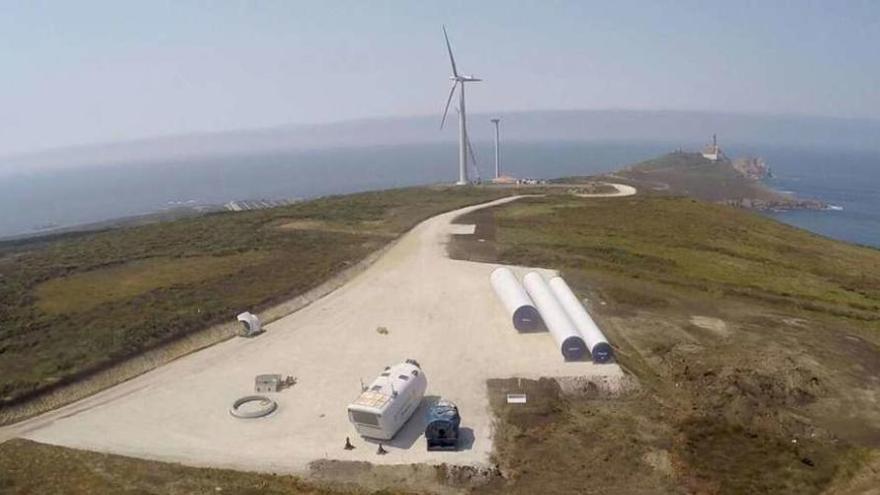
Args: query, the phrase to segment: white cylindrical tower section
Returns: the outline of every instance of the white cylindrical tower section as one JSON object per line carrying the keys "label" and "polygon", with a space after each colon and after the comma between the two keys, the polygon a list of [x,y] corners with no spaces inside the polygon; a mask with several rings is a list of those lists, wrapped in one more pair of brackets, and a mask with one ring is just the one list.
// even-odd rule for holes
{"label": "white cylindrical tower section", "polygon": [[490,281],[497,296],[502,303],[512,319],[513,326],[519,331],[534,331],[541,330],[543,326],[540,315],[533,302],[511,270],[506,267],[500,267],[493,271],[490,277]]}
{"label": "white cylindrical tower section", "polygon": [[466,126],[465,91],[465,82],[459,81],[459,94],[460,98],[459,105],[459,179],[456,185],[468,185],[467,162],[467,150],[468,142]]}
{"label": "white cylindrical tower section", "polygon": [[560,277],[554,277],[549,282],[550,289],[580,333],[587,345],[594,362],[601,363],[609,361],[613,358],[613,350],[604,335],[565,281]]}
{"label": "white cylindrical tower section", "polygon": [[501,177],[500,156],[500,133],[499,128],[500,118],[494,118],[490,120],[495,124],[495,142],[494,140],[495,148],[495,177],[496,179]]}
{"label": "white cylindrical tower section", "polygon": [[530,272],[523,278],[523,283],[527,292],[535,303],[544,323],[559,346],[563,355],[566,360],[581,360],[587,352],[586,344],[565,312],[563,308],[554,296],[551,290],[540,274],[536,272]]}

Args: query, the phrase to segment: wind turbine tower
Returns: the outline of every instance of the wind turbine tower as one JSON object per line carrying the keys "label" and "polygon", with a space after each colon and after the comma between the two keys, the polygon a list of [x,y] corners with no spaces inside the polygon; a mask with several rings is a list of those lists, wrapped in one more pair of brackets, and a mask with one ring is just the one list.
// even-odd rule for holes
{"label": "wind turbine tower", "polygon": [[500,118],[493,118],[489,120],[494,123],[495,129],[495,177],[496,179],[501,177],[500,156],[500,149],[499,128]]}
{"label": "wind turbine tower", "polygon": [[449,107],[456,89],[460,86],[459,92],[459,179],[456,185],[464,185],[468,184],[467,168],[467,162],[469,153],[473,158],[473,152],[467,134],[466,123],[465,100],[465,83],[482,81],[482,80],[472,76],[460,75],[458,72],[445,26],[443,26],[444,35],[452,69],[452,74],[450,78],[453,82],[446,104],[440,128],[443,129],[448,112]]}

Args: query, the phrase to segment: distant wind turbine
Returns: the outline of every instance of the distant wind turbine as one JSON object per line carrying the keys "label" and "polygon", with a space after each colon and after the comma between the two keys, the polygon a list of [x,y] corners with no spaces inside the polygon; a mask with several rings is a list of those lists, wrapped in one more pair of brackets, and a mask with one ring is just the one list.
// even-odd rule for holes
{"label": "distant wind turbine", "polygon": [[466,123],[465,100],[465,82],[477,82],[482,80],[471,76],[465,76],[458,73],[448,36],[444,25],[443,27],[444,35],[452,69],[452,76],[449,77],[453,82],[446,104],[441,125],[441,130],[444,126],[450,104],[456,89],[460,84],[459,97],[459,176],[458,185],[468,185],[467,165],[468,155],[470,155],[476,168],[476,162],[467,134]]}
{"label": "distant wind turbine", "polygon": [[501,177],[500,156],[500,133],[499,128],[500,118],[493,118],[489,120],[494,124],[495,130],[495,138],[494,142],[495,146],[495,177],[496,179]]}

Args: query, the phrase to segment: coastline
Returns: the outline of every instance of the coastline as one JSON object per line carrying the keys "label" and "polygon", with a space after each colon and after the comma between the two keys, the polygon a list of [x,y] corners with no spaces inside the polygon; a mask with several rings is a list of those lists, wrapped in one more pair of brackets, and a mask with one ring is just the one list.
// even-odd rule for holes
{"label": "coastline", "polygon": [[767,182],[774,177],[771,168],[762,156],[748,156],[728,160],[729,165],[747,180],[754,182],[757,190],[754,198],[747,198],[740,200],[743,204],[737,205],[743,207],[764,211],[772,211],[776,212],[798,210],[826,210],[831,209],[831,205],[822,200],[808,197],[802,197],[795,191],[777,189]]}

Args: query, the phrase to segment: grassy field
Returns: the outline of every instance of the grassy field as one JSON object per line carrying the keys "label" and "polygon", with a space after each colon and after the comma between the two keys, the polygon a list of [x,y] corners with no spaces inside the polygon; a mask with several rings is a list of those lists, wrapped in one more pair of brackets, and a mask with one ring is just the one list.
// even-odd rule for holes
{"label": "grassy field", "polygon": [[[639,391],[617,398],[563,395],[553,380],[494,380],[489,383],[490,399],[499,421],[495,439],[496,458],[505,477],[473,491],[479,494],[557,494],[612,493],[640,494],[681,493],[736,494],[751,493],[798,494],[821,493],[865,493],[875,485],[880,475],[880,453],[855,447],[846,443],[798,437],[798,444],[765,428],[746,427],[713,418],[679,419],[679,413],[653,391]],[[527,405],[507,405],[505,395],[513,391],[528,394]]]}
{"label": "grassy field", "polygon": [[499,219],[504,260],[529,266],[554,256],[566,255],[556,263],[563,268],[601,269],[644,280],[721,295],[739,295],[871,321],[880,320],[880,252],[829,240],[733,209],[682,198],[642,198],[578,203],[575,199],[530,200],[507,208]]}
{"label": "grassy field", "polygon": [[[880,482],[880,251],[829,240],[745,211],[681,197],[642,195],[609,200],[556,196],[528,199],[468,215],[459,221],[478,224],[474,240],[460,235],[450,249],[456,257],[558,269],[576,290],[613,343],[619,362],[640,379],[641,390],[617,399],[561,396],[551,383],[489,383],[498,420],[497,460],[508,481],[483,489],[488,493],[754,493],[860,493]],[[537,398],[535,406],[512,408],[498,399],[519,386]]]}
{"label": "grassy field", "polygon": [[350,487],[330,488],[305,482],[294,476],[249,473],[229,470],[196,468],[44,445],[24,440],[14,440],[0,445],[0,494],[31,494],[106,495],[129,494],[150,495],[232,494],[239,495],[338,495],[375,494],[394,495],[406,492],[388,490],[374,491]]}
{"label": "grassy field", "polygon": [[273,253],[250,251],[249,252],[220,256],[195,256],[183,258],[158,257],[138,260],[52,279],[37,286],[35,292],[39,309],[49,314],[70,314],[90,310],[103,304],[132,298],[154,290],[175,285],[195,284],[214,278],[221,278],[237,273],[243,267],[261,264]]}
{"label": "grassy field", "polygon": [[425,218],[447,210],[500,197],[508,191],[485,188],[412,188],[324,198],[269,210],[213,214],[201,217],[87,234],[80,233],[58,236],[52,239],[0,244],[0,408],[21,402],[123,360],[219,322],[231,321],[239,311],[260,309],[302,293],[352,265]]}
{"label": "grassy field", "polygon": [[[474,236],[457,236],[449,249],[458,258],[557,268],[582,298],[615,347],[618,362],[639,379],[640,389],[611,398],[587,389],[582,395],[563,395],[553,380],[492,380],[488,385],[490,402],[497,415],[495,459],[504,477],[463,489],[479,494],[654,493],[824,493],[845,495],[875,492],[880,483],[880,251],[829,240],[745,211],[686,198],[646,194],[628,198],[587,199],[562,194],[524,200],[467,215],[458,221],[478,225]],[[134,352],[161,340],[141,318],[182,322],[176,332],[204,326],[200,311],[222,321],[239,309],[305,290],[433,213],[501,195],[500,191],[472,189],[449,191],[414,189],[325,199],[282,209],[212,217],[64,239],[8,251],[1,259],[3,316],[14,315],[15,333],[2,332],[0,368],[18,379],[55,376],[59,371],[15,367],[15,358],[54,364],[81,341]],[[0,445],[0,493],[216,493],[219,486],[226,493],[336,493],[292,478],[193,468],[77,451],[18,440]],[[511,406],[501,399],[509,392],[526,392],[530,398],[526,406]],[[224,271],[240,256],[252,257],[247,273]],[[189,259],[214,268],[212,277],[180,263]],[[403,479],[418,469],[405,465],[384,480]],[[85,311],[76,299],[103,301]],[[98,356],[100,347],[85,347],[85,356]]]}

